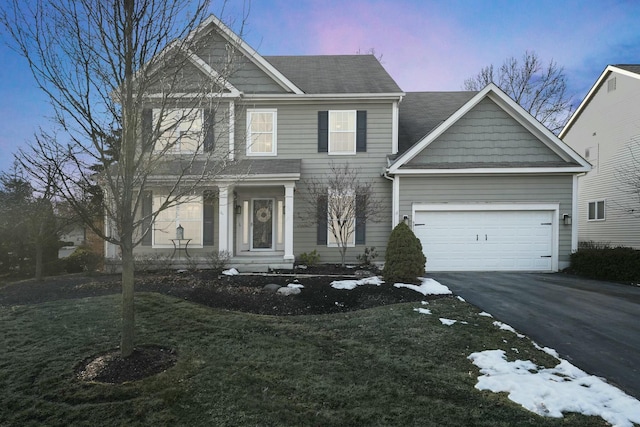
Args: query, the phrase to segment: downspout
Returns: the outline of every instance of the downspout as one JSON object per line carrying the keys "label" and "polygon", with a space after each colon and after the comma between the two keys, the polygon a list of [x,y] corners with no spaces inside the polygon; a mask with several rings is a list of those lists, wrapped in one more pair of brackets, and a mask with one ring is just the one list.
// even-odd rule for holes
{"label": "downspout", "polygon": [[397,225],[399,217],[399,196],[398,191],[399,193],[399,177],[389,175],[387,170],[385,170],[382,175],[382,177],[391,181],[392,183],[392,221],[391,225],[392,229]]}

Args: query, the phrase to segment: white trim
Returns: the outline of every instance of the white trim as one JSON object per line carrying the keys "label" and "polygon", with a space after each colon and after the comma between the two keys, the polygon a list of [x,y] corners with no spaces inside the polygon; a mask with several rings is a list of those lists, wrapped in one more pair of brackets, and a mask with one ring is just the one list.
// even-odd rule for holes
{"label": "white trim", "polygon": [[368,100],[400,100],[406,93],[333,93],[331,94],[244,94],[242,98],[254,101],[300,101],[307,102],[313,100],[329,100],[344,99],[351,100],[355,99]]}
{"label": "white trim", "polygon": [[393,190],[392,191],[392,230],[400,221],[400,176],[396,176],[391,178],[393,179],[392,186]]}
{"label": "white trim", "polygon": [[[257,108],[255,109],[247,109],[247,113],[246,120],[247,124],[246,153],[246,157],[270,157],[277,156],[277,109],[263,108]],[[270,113],[272,118],[272,136],[271,146],[272,150],[269,152],[254,152],[250,149],[253,147],[252,138],[252,132],[251,127],[252,121],[251,116],[255,113]]]}
{"label": "white trim", "polygon": [[578,247],[578,194],[579,188],[578,175],[574,175],[572,185],[572,221],[571,230],[572,234],[571,243],[571,253],[577,251]]}
{"label": "white trim", "polygon": [[230,252],[232,250],[229,244],[229,228],[230,224],[229,217],[229,203],[228,199],[229,191],[229,187],[224,185],[218,185],[219,193],[218,223],[219,243],[219,251],[226,251]]}
{"label": "white trim", "polygon": [[636,73],[622,69],[612,65],[608,65],[600,75],[585,97],[567,122],[559,134],[558,138],[563,139],[586,107],[604,82],[608,79],[610,73],[615,73],[640,80],[640,75]]}
{"label": "white trim", "polygon": [[[387,170],[392,174],[398,173],[399,168],[414,158],[484,99],[488,97],[507,113],[530,131],[544,144],[565,160],[575,161],[579,166],[562,169],[567,172],[587,172],[591,169],[589,163],[547,129],[494,84],[490,83],[482,90],[455,112],[445,121],[398,158]],[[551,169],[555,171],[561,168],[513,168],[509,173],[514,171],[528,173],[545,173],[545,169]],[[475,172],[455,172],[459,173],[477,173],[481,171],[489,171],[489,169],[475,168]],[[439,170],[434,173],[441,173]]]}
{"label": "white trim", "polygon": [[394,101],[392,105],[392,154],[394,155],[398,153],[399,145],[398,139],[399,125],[399,101]]}
{"label": "white trim", "polygon": [[284,248],[284,255],[283,260],[288,261],[292,261],[295,259],[294,250],[294,204],[295,202],[294,197],[295,183],[289,183],[285,185],[285,198],[284,202],[285,212],[284,241],[285,239]]}
{"label": "white trim", "polygon": [[466,211],[470,212],[491,211],[552,211],[552,254],[551,271],[558,272],[559,262],[559,204],[555,203],[483,203],[455,204],[439,203],[435,204],[425,203],[413,203],[411,212],[412,216],[412,229],[417,211]]}
{"label": "white trim", "polygon": [[229,148],[228,159],[231,161],[235,160],[235,101],[229,101],[229,130],[228,134],[229,142]]}
{"label": "white trim", "polygon": [[213,15],[211,15],[199,26],[190,33],[188,38],[195,37],[210,25],[216,26],[221,30],[220,34],[242,52],[250,60],[285,90],[298,94],[302,94],[304,92],[299,88],[259,54],[220,20],[220,19]]}
{"label": "white trim", "polygon": [[449,169],[398,169],[394,171],[388,170],[395,175],[465,175],[483,175],[490,174],[494,175],[517,174],[547,174],[570,173],[580,173],[585,171],[582,167],[541,167],[537,168],[533,167],[521,168],[481,168]]}

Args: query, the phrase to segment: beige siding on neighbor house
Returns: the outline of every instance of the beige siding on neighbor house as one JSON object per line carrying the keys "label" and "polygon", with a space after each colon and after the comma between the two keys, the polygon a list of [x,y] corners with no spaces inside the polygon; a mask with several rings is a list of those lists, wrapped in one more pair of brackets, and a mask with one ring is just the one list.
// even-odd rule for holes
{"label": "beige siding on neighbor house", "polygon": [[[405,214],[411,219],[413,204],[438,204],[443,203],[456,204],[485,203],[552,204],[559,204],[559,215],[561,219],[563,214],[571,214],[572,208],[572,175],[556,175],[554,176],[479,176],[457,177],[411,177],[401,176],[400,181],[400,189],[399,212],[401,219]],[[567,267],[571,250],[571,226],[559,225],[559,258],[560,268]]]}
{"label": "beige siding on neighbor house", "polygon": [[490,99],[486,98],[468,112],[419,154],[407,164],[412,165],[425,165],[445,163],[501,163],[524,162],[555,162],[563,160],[517,121]]}
{"label": "beige siding on neighbor house", "polygon": [[[616,246],[629,246],[640,248],[640,200],[626,192],[629,188],[626,170],[630,169],[640,171],[640,79],[612,73],[595,93],[590,102],[564,137],[564,141],[592,164],[594,168],[585,175],[578,178],[578,235],[580,241],[592,241],[606,243]],[[605,199],[605,221],[588,221],[588,202]],[[615,76],[615,90],[609,92],[608,81]],[[628,212],[631,208],[635,209],[635,214]]]}

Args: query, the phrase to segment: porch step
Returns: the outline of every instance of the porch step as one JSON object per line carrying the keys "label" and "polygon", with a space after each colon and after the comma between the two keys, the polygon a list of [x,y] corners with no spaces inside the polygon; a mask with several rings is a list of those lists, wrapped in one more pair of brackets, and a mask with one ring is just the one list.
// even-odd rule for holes
{"label": "porch step", "polygon": [[229,268],[232,267],[243,273],[254,272],[264,273],[270,270],[285,269],[293,269],[293,261],[288,262],[284,261],[282,257],[244,257],[235,256],[228,263]]}

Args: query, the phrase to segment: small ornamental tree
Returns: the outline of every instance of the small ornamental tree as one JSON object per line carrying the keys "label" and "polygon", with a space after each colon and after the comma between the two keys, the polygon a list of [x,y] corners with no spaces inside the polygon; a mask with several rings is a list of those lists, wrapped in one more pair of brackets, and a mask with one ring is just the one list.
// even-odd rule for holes
{"label": "small ornamental tree", "polygon": [[404,282],[413,283],[417,282],[417,278],[425,273],[426,258],[423,252],[421,243],[407,224],[400,222],[391,232],[386,249],[385,262],[383,273],[384,280],[388,283]]}

